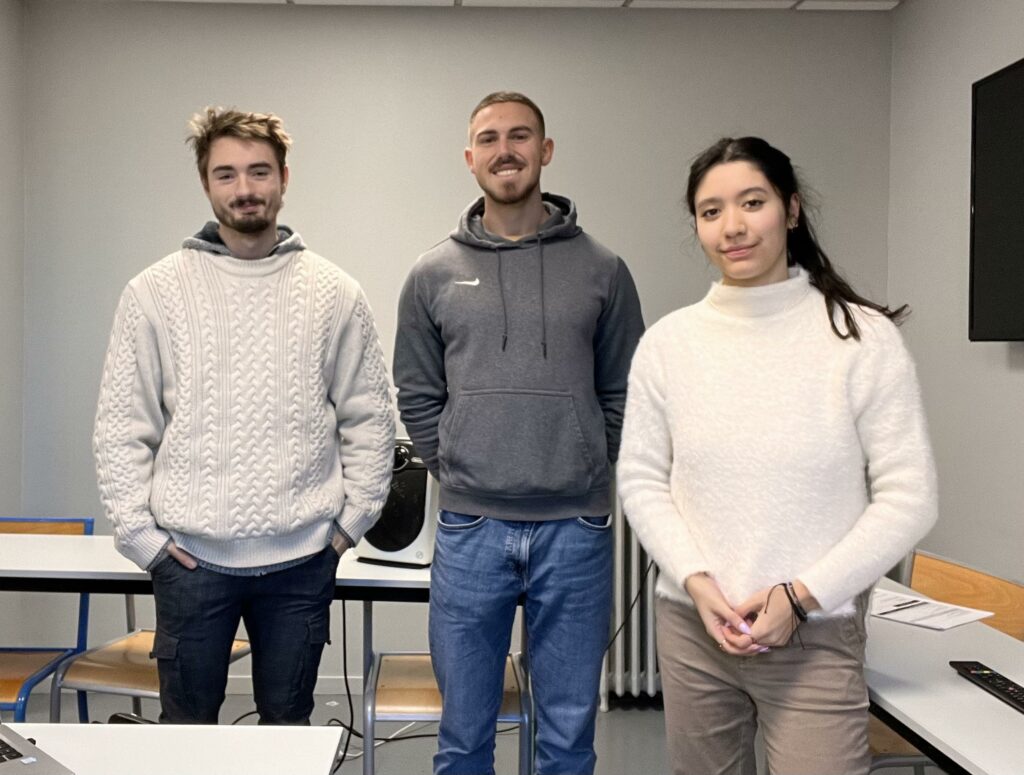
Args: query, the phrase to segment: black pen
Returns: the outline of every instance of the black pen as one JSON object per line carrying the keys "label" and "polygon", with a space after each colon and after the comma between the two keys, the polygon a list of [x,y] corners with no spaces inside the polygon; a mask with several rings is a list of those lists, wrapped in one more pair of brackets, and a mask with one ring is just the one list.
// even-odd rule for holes
{"label": "black pen", "polygon": [[926,604],[929,601],[923,600],[915,599],[913,600],[907,600],[896,604],[891,608],[875,615],[882,616],[897,612],[914,607]]}

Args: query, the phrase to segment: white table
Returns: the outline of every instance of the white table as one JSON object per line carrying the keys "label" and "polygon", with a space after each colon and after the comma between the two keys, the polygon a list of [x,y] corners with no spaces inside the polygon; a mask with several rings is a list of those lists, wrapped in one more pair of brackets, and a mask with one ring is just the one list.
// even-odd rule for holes
{"label": "white table", "polygon": [[[117,552],[111,536],[82,536],[5,534],[0,542],[0,590],[129,593],[152,593],[149,575]],[[398,568],[359,561],[352,552],[346,552],[338,566],[335,599],[424,602],[429,597],[429,569]]]}
{"label": "white table", "polygon": [[[946,631],[936,631],[869,616],[866,675],[873,712],[895,728],[944,767],[974,775],[1021,775],[1024,771],[1024,757],[1019,746],[1024,733],[1024,715],[958,675],[947,663],[951,660],[977,660],[1015,681],[1024,685],[1024,643],[977,621]],[[879,586],[899,591],[909,590],[886,579]]]}
{"label": "white table", "polygon": [[78,536],[23,534],[5,534],[0,541],[0,590],[89,592],[93,591],[136,592],[149,583],[149,575],[115,551],[112,536]]}
{"label": "white table", "polygon": [[7,725],[23,737],[33,738],[39,747],[79,775],[249,775],[289,775],[293,773],[324,775],[330,773],[341,737],[341,727],[202,726],[111,724],[55,724],[23,723]]}
{"label": "white table", "polygon": [[[78,536],[23,534],[5,534],[0,541],[0,591],[36,591],[132,594],[152,594],[150,575],[117,552],[111,536]],[[363,674],[368,676],[373,657],[373,602],[426,602],[429,598],[429,568],[402,568],[360,561],[350,550],[340,560],[336,576],[335,599],[363,601]]]}

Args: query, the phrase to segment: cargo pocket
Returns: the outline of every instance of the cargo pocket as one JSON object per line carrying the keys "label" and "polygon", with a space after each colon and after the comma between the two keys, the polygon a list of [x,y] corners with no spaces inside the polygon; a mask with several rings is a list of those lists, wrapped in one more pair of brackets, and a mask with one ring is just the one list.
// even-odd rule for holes
{"label": "cargo pocket", "polygon": [[306,636],[296,679],[292,684],[290,711],[287,715],[291,724],[300,719],[307,719],[313,709],[313,694],[317,680],[320,661],[325,645],[330,642],[329,625],[329,616],[326,610],[312,616],[306,623]]}
{"label": "cargo pocket", "polygon": [[158,628],[154,634],[153,648],[149,655],[151,659],[164,660],[176,660],[177,658],[179,639],[166,633]]}
{"label": "cargo pocket", "polygon": [[149,656],[157,661],[159,678],[161,711],[161,719],[173,723],[216,722],[216,705],[212,706],[212,718],[204,718],[198,711],[195,682],[189,678],[190,674],[182,664],[182,648],[179,638],[171,635],[162,630],[158,627],[154,634],[153,648]]}

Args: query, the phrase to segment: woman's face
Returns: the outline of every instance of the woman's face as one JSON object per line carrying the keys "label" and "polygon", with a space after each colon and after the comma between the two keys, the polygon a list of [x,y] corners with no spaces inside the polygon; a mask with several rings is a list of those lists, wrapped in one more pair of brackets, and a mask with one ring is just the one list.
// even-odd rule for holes
{"label": "woman's face", "polygon": [[723,284],[747,286],[765,285],[787,280],[787,227],[796,224],[799,208],[799,199],[795,194],[787,206],[761,171],[754,165],[744,160],[717,164],[706,173],[695,193],[695,220],[697,235],[707,256],[721,272]]}

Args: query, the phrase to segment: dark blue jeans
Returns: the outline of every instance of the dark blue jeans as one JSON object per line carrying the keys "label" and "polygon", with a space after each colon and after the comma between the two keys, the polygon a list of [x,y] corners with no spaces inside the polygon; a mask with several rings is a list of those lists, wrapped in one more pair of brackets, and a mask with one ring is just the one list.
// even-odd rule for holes
{"label": "dark blue jeans", "polygon": [[532,689],[536,707],[536,775],[593,775],[596,759],[593,745],[602,659],[609,635],[612,582],[612,531],[609,517],[582,517],[543,522],[518,522],[440,511],[431,580],[429,631],[431,656],[444,703],[434,763],[434,775],[493,775],[496,720],[501,702],[504,667],[518,598],[523,595]]}
{"label": "dark blue jeans", "polygon": [[240,621],[244,621],[252,649],[252,670],[255,701],[261,724],[307,724],[314,706],[313,695],[322,651],[329,638],[329,608],[333,597],[338,556],[331,546],[297,566],[261,576],[232,576],[201,568],[189,571],[169,555],[152,569],[157,625],[153,654],[157,661],[160,681],[161,723],[216,723],[225,694],[231,645]]}

